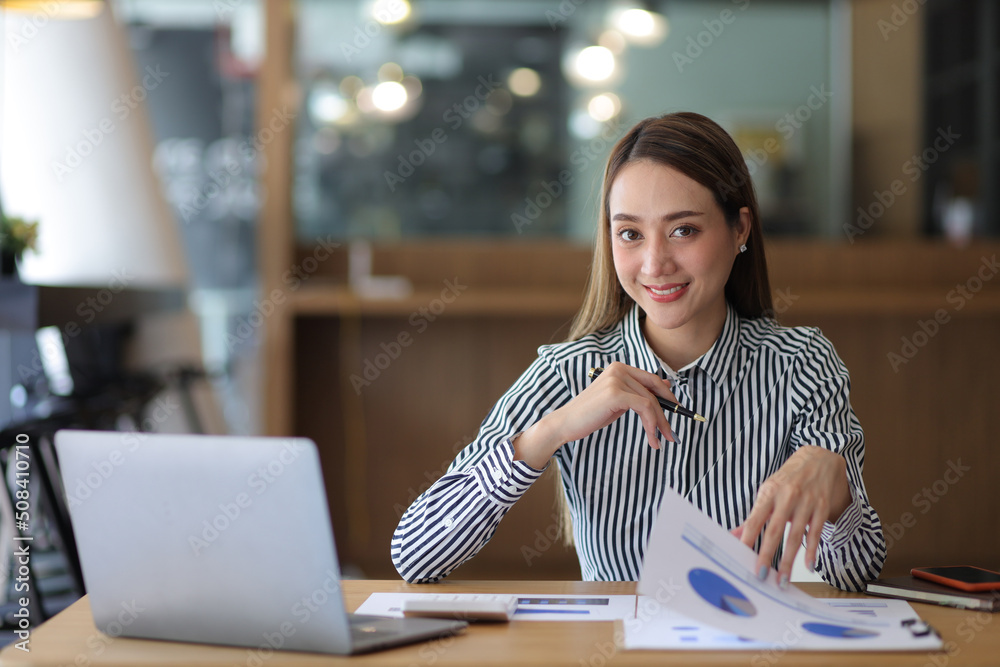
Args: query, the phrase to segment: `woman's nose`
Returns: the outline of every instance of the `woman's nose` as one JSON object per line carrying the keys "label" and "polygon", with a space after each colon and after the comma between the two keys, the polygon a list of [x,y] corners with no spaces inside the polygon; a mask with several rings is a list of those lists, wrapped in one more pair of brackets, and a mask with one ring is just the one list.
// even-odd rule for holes
{"label": "woman's nose", "polygon": [[675,269],[673,254],[666,239],[653,238],[644,248],[643,267],[643,272],[648,276],[653,277],[672,274]]}

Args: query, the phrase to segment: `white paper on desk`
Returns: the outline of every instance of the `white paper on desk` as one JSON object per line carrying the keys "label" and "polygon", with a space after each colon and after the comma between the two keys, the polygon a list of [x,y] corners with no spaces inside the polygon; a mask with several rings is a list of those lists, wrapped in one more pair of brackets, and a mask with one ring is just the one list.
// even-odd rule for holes
{"label": "white paper on desk", "polygon": [[[540,595],[518,594],[519,602],[513,621],[607,621],[631,619],[635,616],[636,595]],[[421,593],[396,593],[376,592],[371,594],[355,613],[375,616],[402,617],[402,604],[405,599],[429,596]],[[471,598],[481,594],[453,594],[459,597],[466,595]]]}
{"label": "white paper on desk", "polygon": [[838,611],[792,586],[785,590],[778,588],[776,571],[771,570],[766,581],[761,582],[755,574],[757,554],[722,527],[672,490],[666,489],[645,553],[638,592],[685,616],[726,633],[766,642],[784,642],[790,632],[802,637],[795,644],[802,647],[832,639],[835,647],[876,650],[912,648],[926,649],[926,644],[898,619],[859,616]]}
{"label": "white paper on desk", "polygon": [[[805,632],[787,629],[780,642],[765,642],[738,636],[698,622],[662,605],[647,604],[649,598],[641,597],[639,603],[639,613],[636,618],[624,622],[623,648],[627,650],[726,650],[757,651],[761,657],[760,664],[773,664],[784,652],[799,650],[914,650],[931,651],[940,648],[940,641],[932,635],[907,641],[905,646],[899,647],[882,641],[878,644],[845,642],[837,637],[812,636]],[[898,622],[916,616],[911,606],[904,600],[844,598],[817,599],[841,612]]]}

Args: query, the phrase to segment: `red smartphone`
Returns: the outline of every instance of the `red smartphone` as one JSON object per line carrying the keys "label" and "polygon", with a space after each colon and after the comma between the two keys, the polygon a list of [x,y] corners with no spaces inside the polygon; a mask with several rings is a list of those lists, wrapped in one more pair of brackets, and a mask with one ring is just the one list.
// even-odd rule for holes
{"label": "red smartphone", "polygon": [[965,591],[976,592],[995,590],[1000,590],[1000,573],[971,566],[949,566],[945,567],[913,568],[910,572],[913,576]]}

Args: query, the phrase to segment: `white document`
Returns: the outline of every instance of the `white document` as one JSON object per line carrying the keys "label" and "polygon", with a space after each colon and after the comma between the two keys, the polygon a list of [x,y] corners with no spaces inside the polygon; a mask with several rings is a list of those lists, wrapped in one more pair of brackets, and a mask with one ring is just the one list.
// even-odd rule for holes
{"label": "white document", "polygon": [[[609,621],[635,618],[637,596],[633,595],[519,595],[518,605],[512,621]],[[402,618],[402,601],[408,598],[429,597],[419,593],[391,593],[377,592],[371,594],[355,613],[359,614]],[[471,598],[478,594],[466,594]]]}
{"label": "white document", "polygon": [[795,649],[822,648],[826,650],[933,650],[941,646],[940,638],[914,615],[909,619],[852,613],[817,600],[793,586],[784,591],[778,587],[776,570],[771,570],[766,581],[761,582],[755,574],[757,554],[722,527],[672,490],[666,489],[645,555],[638,590],[640,594],[688,619],[726,634],[773,644],[787,644],[793,636]]}
{"label": "white document", "polygon": [[[632,650],[729,650],[756,651],[762,657],[761,664],[771,664],[786,651],[803,650],[861,650],[866,651],[894,648],[875,646],[862,642],[846,642],[838,636],[810,637],[808,641],[801,640],[808,635],[805,631],[786,628],[780,642],[767,642],[741,637],[695,621],[667,607],[654,603],[644,596],[639,599],[639,611],[636,618],[624,621],[623,649]],[[877,618],[897,622],[917,617],[907,601],[891,599],[864,599],[826,598],[817,600],[828,605],[836,612],[846,612],[859,617]],[[925,638],[918,638],[905,648],[909,650],[932,651],[941,644],[931,633]]]}

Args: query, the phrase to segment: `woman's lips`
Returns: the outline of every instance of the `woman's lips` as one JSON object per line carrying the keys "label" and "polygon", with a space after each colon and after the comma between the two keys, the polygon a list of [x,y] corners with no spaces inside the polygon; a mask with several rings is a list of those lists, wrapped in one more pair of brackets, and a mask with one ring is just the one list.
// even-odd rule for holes
{"label": "woman's lips", "polygon": [[663,303],[675,301],[683,296],[690,283],[684,283],[680,284],[654,286],[644,286],[651,299],[655,301]]}

